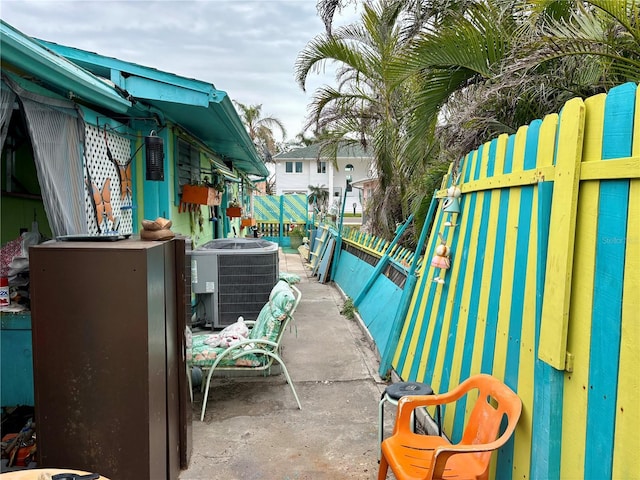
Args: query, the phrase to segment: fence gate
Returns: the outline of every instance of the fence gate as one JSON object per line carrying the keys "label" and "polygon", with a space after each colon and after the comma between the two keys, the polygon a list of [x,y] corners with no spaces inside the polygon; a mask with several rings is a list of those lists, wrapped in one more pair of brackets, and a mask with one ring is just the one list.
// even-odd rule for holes
{"label": "fence gate", "polygon": [[282,195],[254,196],[254,217],[256,220],[257,226],[262,236],[281,245],[289,241],[283,243],[283,238],[287,238],[291,225],[300,224],[306,225],[308,220],[308,200],[306,195],[302,194],[288,194]]}

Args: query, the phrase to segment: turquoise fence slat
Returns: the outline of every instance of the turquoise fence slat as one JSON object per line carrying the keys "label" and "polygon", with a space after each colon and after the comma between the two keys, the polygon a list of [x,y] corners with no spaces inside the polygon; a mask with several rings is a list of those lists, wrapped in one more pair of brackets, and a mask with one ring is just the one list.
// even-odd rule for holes
{"label": "turquoise fence slat", "polygon": [[[625,241],[612,241],[612,239],[627,239],[626,221],[629,199],[629,179],[618,179],[601,182],[598,217],[597,250],[595,270],[596,277],[603,280],[595,283],[593,324],[590,351],[589,378],[593,379],[589,391],[587,417],[585,471],[600,478],[613,478],[613,450],[609,447],[614,443],[615,435],[616,401],[618,384],[622,312],[622,302],[625,254]],[[605,104],[604,137],[602,156],[604,161],[617,158],[630,156],[632,152],[636,88],[636,84],[627,84],[611,89]]]}

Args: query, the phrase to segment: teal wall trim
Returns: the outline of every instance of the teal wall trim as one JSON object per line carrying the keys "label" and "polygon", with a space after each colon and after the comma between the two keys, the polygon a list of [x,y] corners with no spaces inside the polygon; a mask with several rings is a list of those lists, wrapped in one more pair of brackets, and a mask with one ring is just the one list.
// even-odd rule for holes
{"label": "teal wall trim", "polygon": [[[164,181],[152,181],[146,180],[146,173],[143,181],[144,203],[143,210],[145,219],[155,219],[158,217],[168,218],[171,214],[171,202],[169,196],[173,180],[171,171],[172,171],[173,154],[169,154],[168,149],[170,143],[168,137],[168,129],[164,129],[156,134],[163,139],[164,145]],[[140,150],[144,153],[142,157],[144,162],[146,152],[144,147]],[[146,164],[143,170],[146,171]]]}
{"label": "teal wall trim", "polygon": [[0,350],[2,368],[0,369],[2,389],[0,389],[1,405],[5,407],[23,405],[34,406],[34,391],[32,349],[32,338],[31,317],[30,313],[17,313],[1,312],[0,317],[1,321]]}

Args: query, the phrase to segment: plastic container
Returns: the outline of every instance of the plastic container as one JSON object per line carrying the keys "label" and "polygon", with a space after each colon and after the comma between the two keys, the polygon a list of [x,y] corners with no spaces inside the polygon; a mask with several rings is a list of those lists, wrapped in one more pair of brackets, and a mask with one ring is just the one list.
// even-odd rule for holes
{"label": "plastic container", "polygon": [[0,307],[5,307],[10,305],[9,283],[7,277],[0,277]]}

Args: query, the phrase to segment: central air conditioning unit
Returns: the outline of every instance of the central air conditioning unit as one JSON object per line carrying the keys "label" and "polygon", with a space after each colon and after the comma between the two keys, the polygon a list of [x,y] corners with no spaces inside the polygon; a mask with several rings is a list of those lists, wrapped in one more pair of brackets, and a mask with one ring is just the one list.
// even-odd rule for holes
{"label": "central air conditioning unit", "polygon": [[264,240],[248,238],[214,239],[191,252],[191,272],[192,288],[196,296],[196,316],[200,324],[204,319],[205,327],[223,328],[236,322],[239,316],[243,316],[245,320],[255,320],[264,305],[268,301],[270,292],[279,279],[279,269],[278,244]]}

